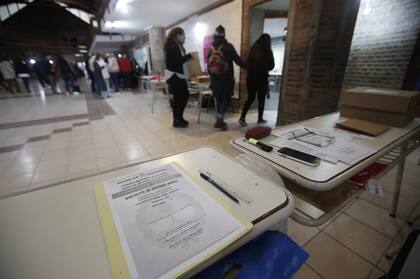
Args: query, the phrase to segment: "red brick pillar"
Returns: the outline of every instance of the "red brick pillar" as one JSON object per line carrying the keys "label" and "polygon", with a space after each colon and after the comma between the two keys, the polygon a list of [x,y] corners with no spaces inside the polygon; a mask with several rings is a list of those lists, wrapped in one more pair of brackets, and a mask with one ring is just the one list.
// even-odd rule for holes
{"label": "red brick pillar", "polygon": [[343,80],[346,65],[350,49],[352,37],[359,6],[359,0],[350,1],[346,0],[295,0],[290,2],[288,22],[288,32],[286,44],[285,61],[282,80],[281,95],[277,120],[277,126],[306,119],[325,114],[336,110]]}

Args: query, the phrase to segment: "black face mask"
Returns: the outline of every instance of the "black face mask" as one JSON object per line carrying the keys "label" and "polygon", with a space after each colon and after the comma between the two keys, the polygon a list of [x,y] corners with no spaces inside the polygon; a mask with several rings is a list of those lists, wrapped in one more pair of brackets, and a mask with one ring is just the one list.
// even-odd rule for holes
{"label": "black face mask", "polygon": [[224,43],[226,42],[225,38],[221,36],[214,36],[214,44],[215,46],[219,46]]}

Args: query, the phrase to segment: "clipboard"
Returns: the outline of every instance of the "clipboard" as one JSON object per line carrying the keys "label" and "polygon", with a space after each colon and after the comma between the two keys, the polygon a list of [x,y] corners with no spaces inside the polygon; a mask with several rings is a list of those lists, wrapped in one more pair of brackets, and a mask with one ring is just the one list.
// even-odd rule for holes
{"label": "clipboard", "polygon": [[[131,277],[121,244],[116,226],[113,219],[111,209],[105,191],[104,183],[99,183],[94,189],[100,222],[103,234],[109,262],[111,270],[112,279],[130,279]],[[253,228],[253,224],[244,218],[229,206],[222,200],[205,187],[200,180],[196,179],[181,167],[178,163],[172,162],[177,170],[183,174],[188,179],[201,189],[220,205],[233,217],[245,226],[246,230],[242,233],[238,235],[228,243],[213,251],[199,261],[191,265],[175,275],[174,278],[185,275],[194,271],[202,264],[210,260],[216,255],[240,239]]]}

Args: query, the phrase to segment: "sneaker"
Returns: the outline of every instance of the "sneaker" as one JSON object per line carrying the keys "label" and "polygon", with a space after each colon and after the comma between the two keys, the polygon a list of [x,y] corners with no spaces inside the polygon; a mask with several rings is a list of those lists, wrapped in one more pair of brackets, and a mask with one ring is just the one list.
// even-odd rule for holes
{"label": "sneaker", "polygon": [[173,127],[180,128],[184,128],[188,127],[188,123],[183,122],[179,121],[174,121],[173,123]]}
{"label": "sneaker", "polygon": [[214,125],[214,128],[221,128],[222,124],[222,121],[218,120],[220,119],[217,119]]}
{"label": "sneaker", "polygon": [[180,122],[185,123],[188,125],[189,123],[189,121],[188,121],[183,118],[180,120]]}
{"label": "sneaker", "polygon": [[248,125],[246,121],[244,120],[246,119],[240,118],[239,121],[238,121],[241,126],[244,127]]}
{"label": "sneaker", "polygon": [[227,129],[227,123],[222,120],[219,120],[219,119],[215,122],[214,127],[215,128],[217,128],[223,130],[221,131],[226,131]]}
{"label": "sneaker", "polygon": [[258,122],[259,124],[263,123],[267,123],[268,122],[264,119],[259,119]]}

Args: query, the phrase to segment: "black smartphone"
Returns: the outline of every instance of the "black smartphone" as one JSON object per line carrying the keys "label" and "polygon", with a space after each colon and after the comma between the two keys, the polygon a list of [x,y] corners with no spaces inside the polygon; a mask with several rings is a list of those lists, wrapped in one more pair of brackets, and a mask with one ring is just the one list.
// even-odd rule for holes
{"label": "black smartphone", "polygon": [[280,155],[291,159],[311,166],[315,166],[319,165],[320,161],[320,158],[300,151],[285,147],[283,147],[277,151]]}

